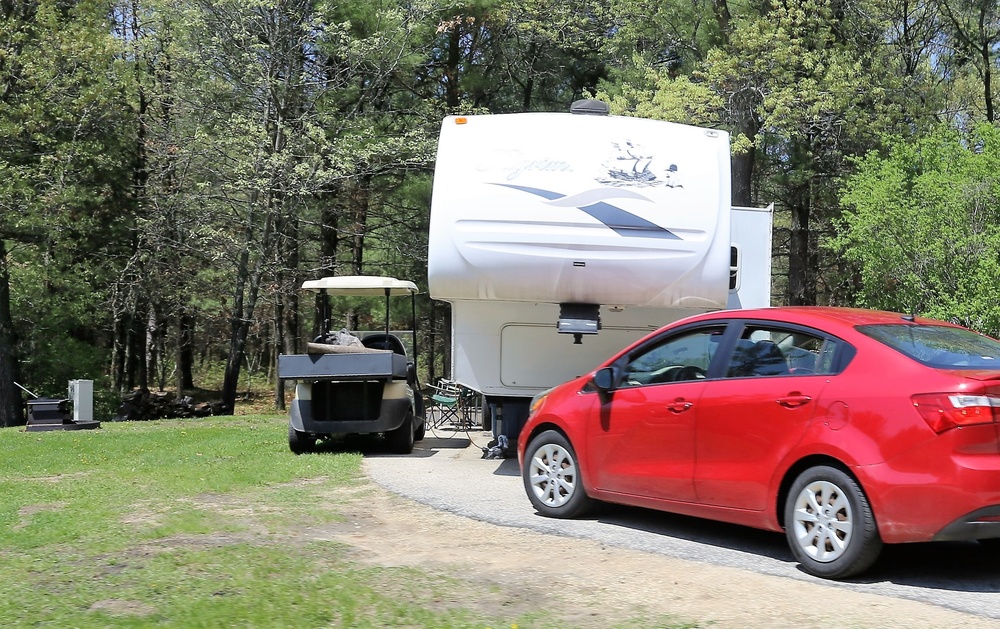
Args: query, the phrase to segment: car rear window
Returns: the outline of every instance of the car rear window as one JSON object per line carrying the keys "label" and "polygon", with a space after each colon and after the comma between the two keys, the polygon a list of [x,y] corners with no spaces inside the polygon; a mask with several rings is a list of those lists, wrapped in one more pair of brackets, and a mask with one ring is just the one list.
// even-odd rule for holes
{"label": "car rear window", "polygon": [[1000,342],[970,330],[945,326],[901,324],[858,326],[859,331],[917,361],[932,367],[947,369],[963,369],[967,368],[1000,370]]}

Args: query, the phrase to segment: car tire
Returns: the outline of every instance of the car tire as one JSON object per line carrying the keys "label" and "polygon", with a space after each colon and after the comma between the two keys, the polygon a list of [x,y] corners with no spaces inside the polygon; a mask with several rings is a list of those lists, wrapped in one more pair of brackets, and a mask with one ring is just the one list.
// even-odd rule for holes
{"label": "car tire", "polygon": [[858,482],[844,471],[828,466],[818,466],[805,470],[792,484],[785,505],[785,526],[788,543],[795,558],[806,572],[823,578],[842,579],[858,575],[872,566],[877,559],[883,546],[869,502]]}
{"label": "car tire", "polygon": [[585,492],[577,458],[573,447],[565,436],[555,430],[548,430],[539,434],[531,440],[525,451],[525,458],[522,471],[522,478],[525,490],[532,504],[539,513],[545,516],[559,518],[572,518],[582,515],[593,506],[593,500]]}
{"label": "car tire", "polygon": [[290,424],[288,430],[288,442],[291,452],[298,455],[315,451],[316,438],[296,429]]}
{"label": "car tire", "polygon": [[388,432],[386,435],[389,450],[393,453],[398,454],[409,454],[413,451],[415,439],[415,423],[412,411],[407,414],[402,424],[397,428]]}

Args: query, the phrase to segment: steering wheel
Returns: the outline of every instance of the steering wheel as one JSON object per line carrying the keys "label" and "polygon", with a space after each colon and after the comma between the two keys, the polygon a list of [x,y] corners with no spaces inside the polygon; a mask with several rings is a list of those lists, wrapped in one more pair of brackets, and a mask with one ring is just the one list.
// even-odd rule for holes
{"label": "steering wheel", "polygon": [[706,371],[696,366],[685,366],[680,372],[674,381],[680,381],[700,379],[706,378]]}

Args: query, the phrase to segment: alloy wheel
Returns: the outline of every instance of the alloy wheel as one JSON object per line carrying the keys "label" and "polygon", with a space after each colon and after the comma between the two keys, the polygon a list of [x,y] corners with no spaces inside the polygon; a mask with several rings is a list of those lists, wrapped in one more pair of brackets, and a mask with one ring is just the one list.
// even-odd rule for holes
{"label": "alloy wheel", "polygon": [[794,539],[802,550],[816,562],[827,563],[837,560],[846,552],[851,542],[855,523],[851,505],[846,494],[834,483],[824,480],[817,480],[805,486],[797,496],[794,507],[792,527]]}
{"label": "alloy wheel", "polygon": [[557,444],[547,443],[538,448],[531,456],[529,470],[529,482],[534,495],[545,505],[551,507],[559,507],[570,501],[578,488],[576,465],[570,452]]}

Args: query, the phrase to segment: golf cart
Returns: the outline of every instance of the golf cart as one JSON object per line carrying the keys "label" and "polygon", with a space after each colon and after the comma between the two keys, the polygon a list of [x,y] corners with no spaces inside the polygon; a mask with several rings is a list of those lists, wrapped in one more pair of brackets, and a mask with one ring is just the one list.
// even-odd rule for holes
{"label": "golf cart", "polygon": [[[288,437],[290,450],[297,454],[313,451],[318,440],[354,434],[384,434],[390,451],[402,454],[412,453],[414,441],[422,439],[425,432],[424,406],[417,377],[415,359],[416,350],[415,283],[392,278],[368,276],[337,276],[303,282],[302,289],[319,293],[318,306],[323,332],[307,346],[307,354],[281,355],[278,360],[278,378],[297,381],[294,400],[291,405]],[[385,332],[361,334],[330,330],[330,298],[346,296],[385,296]],[[402,339],[390,332],[390,297],[409,294],[411,301],[413,359],[408,358]]]}

